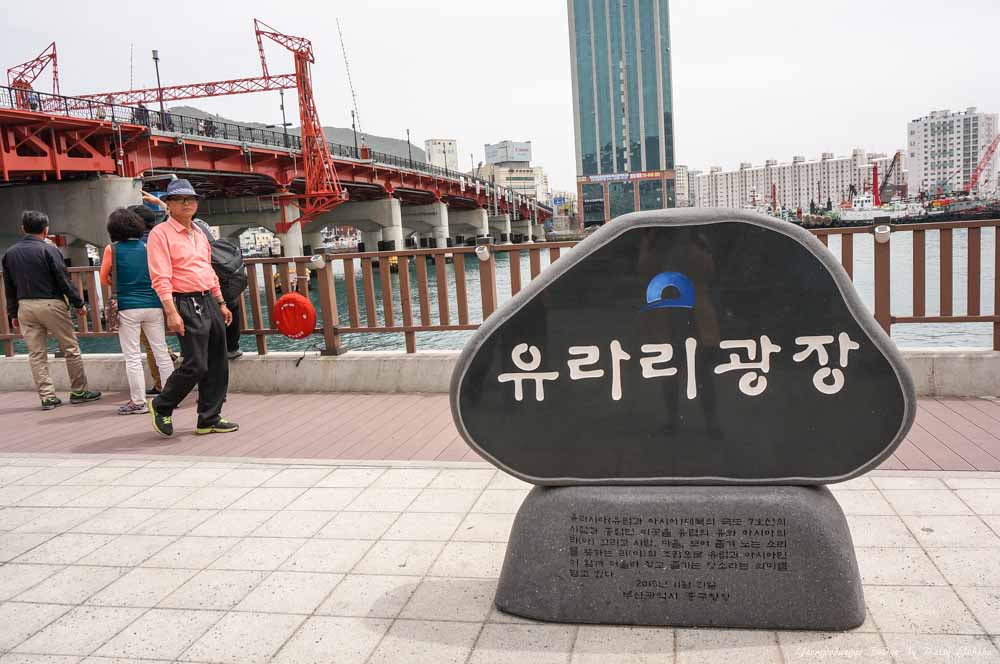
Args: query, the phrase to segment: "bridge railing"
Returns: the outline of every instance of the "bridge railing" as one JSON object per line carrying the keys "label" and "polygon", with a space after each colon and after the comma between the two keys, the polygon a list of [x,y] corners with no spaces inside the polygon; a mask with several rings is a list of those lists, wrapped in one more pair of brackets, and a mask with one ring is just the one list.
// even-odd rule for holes
{"label": "bridge railing", "polygon": [[[238,124],[207,117],[196,117],[138,107],[125,106],[16,88],[0,86],[0,108],[18,109],[84,119],[144,126],[158,131],[273,147],[289,150],[301,151],[301,139],[298,135],[264,127]],[[371,150],[365,147],[357,147],[328,142],[331,154],[336,157],[366,161],[415,171],[454,180],[464,178],[469,188],[475,188],[477,183],[482,190],[495,185],[485,180],[408,157]],[[540,203],[540,208],[550,212],[549,206]]]}
{"label": "bridge railing", "polygon": [[[280,294],[296,290],[309,296],[317,306],[318,318],[314,341],[332,355],[344,351],[344,335],[402,335],[407,353],[417,351],[419,335],[474,330],[487,316],[576,244],[572,242],[491,245],[488,260],[475,258],[475,247],[356,253],[326,254],[324,267],[312,271],[309,257],[247,259],[249,289],[244,293],[240,312],[243,334],[254,337],[258,353],[268,353],[270,339],[279,332],[270,315]],[[874,226],[814,229],[812,233],[835,253],[852,280],[866,280],[875,317],[887,332],[897,326],[918,323],[933,325],[991,324],[993,349],[1000,352],[1000,220],[893,225],[888,243],[873,239]],[[109,294],[98,282],[96,267],[71,268],[72,279],[90,303],[102,302]],[[77,312],[76,325],[82,338],[114,336],[106,331],[100,306],[91,306],[87,313]],[[9,324],[6,299],[0,286],[0,352],[13,356],[16,336]],[[992,304],[983,300],[992,288]]]}

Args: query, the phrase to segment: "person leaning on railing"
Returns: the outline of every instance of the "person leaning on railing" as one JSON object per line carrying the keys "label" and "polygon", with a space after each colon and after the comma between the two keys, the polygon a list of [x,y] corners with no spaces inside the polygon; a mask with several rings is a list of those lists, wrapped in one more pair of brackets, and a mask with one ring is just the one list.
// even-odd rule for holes
{"label": "person leaning on railing", "polygon": [[25,236],[3,255],[2,264],[7,302],[14,327],[21,330],[28,348],[31,371],[41,400],[42,410],[52,410],[63,403],[55,393],[48,366],[48,336],[53,335],[64,356],[71,383],[70,401],[74,404],[95,401],[101,397],[101,392],[89,390],[77,336],[73,328],[68,301],[74,308],[85,309],[85,303],[71,281],[62,256],[58,249],[46,240],[49,227],[49,217],[42,212],[27,210],[22,213],[22,226]]}
{"label": "person leaning on railing", "polygon": [[148,267],[146,243],[142,239],[146,226],[137,214],[129,210],[120,208],[110,213],[107,228],[112,244],[105,247],[100,270],[101,282],[114,290],[118,305],[119,339],[125,362],[131,400],[117,409],[120,415],[148,413],[148,408],[145,397],[145,383],[139,335],[145,336],[161,378],[166,381],[173,371],[173,364],[166,344],[162,304],[152,287]]}

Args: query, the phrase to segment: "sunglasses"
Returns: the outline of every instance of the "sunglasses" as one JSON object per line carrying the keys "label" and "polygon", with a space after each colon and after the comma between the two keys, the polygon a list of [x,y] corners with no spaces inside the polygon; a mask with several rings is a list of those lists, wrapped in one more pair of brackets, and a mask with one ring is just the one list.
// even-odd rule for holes
{"label": "sunglasses", "polygon": [[194,197],[172,197],[168,198],[166,202],[174,202],[184,204],[198,204],[198,199]]}

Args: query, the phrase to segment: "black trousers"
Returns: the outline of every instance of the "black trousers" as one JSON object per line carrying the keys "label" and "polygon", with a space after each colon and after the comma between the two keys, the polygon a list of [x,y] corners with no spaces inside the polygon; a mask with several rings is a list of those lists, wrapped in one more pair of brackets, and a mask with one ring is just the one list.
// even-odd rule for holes
{"label": "black trousers", "polygon": [[242,298],[238,298],[233,301],[226,303],[232,314],[232,318],[230,324],[226,326],[226,343],[228,352],[234,352],[240,349],[239,345],[241,334],[240,309]]}
{"label": "black trousers", "polygon": [[184,336],[179,336],[182,358],[182,363],[164,384],[160,395],[153,400],[153,407],[159,414],[170,415],[197,384],[198,388],[198,427],[206,427],[217,423],[227,394],[229,377],[229,370],[226,352],[226,329],[219,306],[211,294],[203,295],[175,295],[174,301],[185,327]]}

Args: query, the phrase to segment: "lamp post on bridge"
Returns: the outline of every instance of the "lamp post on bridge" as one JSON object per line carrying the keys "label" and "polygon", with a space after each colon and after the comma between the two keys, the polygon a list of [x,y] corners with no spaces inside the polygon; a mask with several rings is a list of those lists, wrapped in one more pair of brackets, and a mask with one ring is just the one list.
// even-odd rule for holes
{"label": "lamp post on bridge", "polygon": [[280,107],[282,115],[282,124],[284,132],[284,144],[287,149],[289,147],[288,134],[288,129],[289,124],[286,119],[284,100],[284,89],[279,87],[280,103]]}
{"label": "lamp post on bridge", "polygon": [[410,137],[410,131],[408,128],[406,130],[409,160],[409,165],[411,169],[413,168],[412,151],[412,147]]}
{"label": "lamp post on bridge", "polygon": [[165,128],[165,115],[162,86],[160,78],[158,49],[152,49],[152,60],[153,58],[156,73],[157,81],[158,96],[161,116],[160,119],[161,128]]}
{"label": "lamp post on bridge", "polygon": [[352,128],[354,141],[355,160],[359,158],[359,153],[357,139],[357,135],[355,119],[355,112],[352,108],[351,112],[352,122]]}

